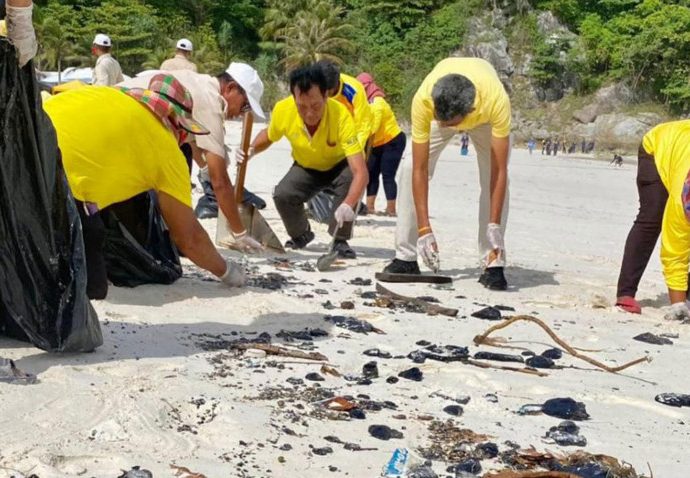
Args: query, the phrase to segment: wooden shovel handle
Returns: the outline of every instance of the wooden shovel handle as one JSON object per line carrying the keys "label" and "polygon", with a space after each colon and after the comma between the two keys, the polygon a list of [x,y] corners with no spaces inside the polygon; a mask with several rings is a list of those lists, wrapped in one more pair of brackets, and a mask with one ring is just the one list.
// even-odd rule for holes
{"label": "wooden shovel handle", "polygon": [[244,113],[243,119],[241,148],[247,159],[242,164],[238,165],[238,169],[235,190],[235,199],[238,205],[242,204],[244,196],[244,186],[248,159],[248,154],[251,143],[252,130],[253,126],[253,114],[250,110]]}

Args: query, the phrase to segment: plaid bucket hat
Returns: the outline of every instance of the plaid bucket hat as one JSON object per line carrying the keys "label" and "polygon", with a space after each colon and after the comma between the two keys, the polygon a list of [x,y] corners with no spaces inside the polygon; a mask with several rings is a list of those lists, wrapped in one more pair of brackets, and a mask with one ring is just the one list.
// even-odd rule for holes
{"label": "plaid bucket hat", "polygon": [[207,135],[211,132],[192,117],[193,100],[189,92],[176,78],[168,74],[157,74],[150,79],[148,89],[120,87],[120,90],[146,106],[171,130],[183,129],[190,133],[197,135]]}

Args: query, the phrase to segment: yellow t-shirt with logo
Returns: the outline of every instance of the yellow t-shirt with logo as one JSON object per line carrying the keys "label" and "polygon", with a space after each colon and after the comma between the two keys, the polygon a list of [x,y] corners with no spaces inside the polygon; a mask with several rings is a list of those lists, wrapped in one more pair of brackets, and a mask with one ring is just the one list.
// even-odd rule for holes
{"label": "yellow t-shirt with logo", "polygon": [[329,171],[345,158],[363,152],[356,134],[353,120],[347,109],[338,102],[330,98],[327,101],[323,117],[315,133],[311,136],[298,112],[294,97],[290,96],[278,102],[274,107],[268,129],[268,137],[271,142],[278,142],[284,135],[292,145],[292,156],[296,163],[305,168],[321,171]]}
{"label": "yellow t-shirt with logo", "polygon": [[370,104],[370,108],[372,112],[373,119],[372,124],[372,131],[374,135],[372,146],[376,147],[384,145],[396,138],[401,132],[400,128],[394,113],[389,104],[383,97],[375,97]]}
{"label": "yellow t-shirt with logo", "polygon": [[468,114],[461,123],[454,127],[459,131],[467,131],[484,124],[490,124],[492,128],[492,135],[501,138],[509,136],[511,125],[511,106],[509,98],[495,70],[489,62],[478,58],[448,58],[438,63],[425,79],[416,93],[412,105],[412,138],[414,143],[425,143],[429,141],[431,124],[434,119],[434,106],[431,94],[434,86],[439,79],[450,74],[460,74],[469,79],[476,88],[476,96],[474,104],[474,111]]}
{"label": "yellow t-shirt with logo", "polygon": [[654,157],[657,170],[662,181],[669,194],[663,217],[661,236],[661,258],[666,284],[670,289],[682,291],[688,289],[688,272],[690,261],[690,224],[685,215],[682,197],[685,181],[690,169],[690,120],[685,120],[660,124],[653,128],[644,136],[642,144],[645,151]]}
{"label": "yellow t-shirt with logo", "polygon": [[55,95],[44,103],[44,108],[56,129],[59,146],[68,181],[74,197],[81,201],[93,203],[101,209],[115,203],[124,201],[148,190],[162,191],[191,208],[191,193],[188,167],[174,136],[148,108],[119,90],[109,87],[94,87],[90,86]]}
{"label": "yellow t-shirt with logo", "polygon": [[338,94],[332,98],[344,105],[353,117],[356,131],[359,142],[364,150],[367,140],[373,132],[372,125],[372,114],[364,86],[355,78],[345,74],[340,74],[340,88]]}

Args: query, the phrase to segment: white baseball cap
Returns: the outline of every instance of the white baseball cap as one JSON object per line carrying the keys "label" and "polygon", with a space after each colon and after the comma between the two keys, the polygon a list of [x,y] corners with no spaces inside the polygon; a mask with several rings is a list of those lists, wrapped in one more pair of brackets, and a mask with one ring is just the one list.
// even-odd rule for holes
{"label": "white baseball cap", "polygon": [[112,43],[110,37],[104,34],[97,34],[94,39],[93,44],[105,47],[111,47]]}
{"label": "white baseball cap", "polygon": [[193,50],[193,44],[189,39],[183,38],[178,41],[176,46],[177,48],[178,49],[190,52],[194,51]]}
{"label": "white baseball cap", "polygon": [[244,63],[232,62],[226,71],[240,86],[245,91],[251,108],[255,115],[262,119],[265,119],[265,115],[260,103],[264,90],[264,85],[256,70],[250,66]]}

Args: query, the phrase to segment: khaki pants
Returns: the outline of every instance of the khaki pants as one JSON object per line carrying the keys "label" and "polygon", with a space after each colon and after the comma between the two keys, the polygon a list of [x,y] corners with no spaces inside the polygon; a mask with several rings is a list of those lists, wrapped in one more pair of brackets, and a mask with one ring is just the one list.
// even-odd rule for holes
{"label": "khaki pants", "polygon": [[[480,185],[479,212],[478,247],[480,263],[483,267],[505,267],[505,250],[496,261],[489,264],[488,259],[492,248],[486,236],[487,226],[489,222],[490,206],[491,158],[491,127],[488,123],[467,132],[469,135],[477,153]],[[412,176],[413,164],[411,152],[404,157],[397,176],[399,191],[397,202],[398,215],[396,231],[396,258],[405,261],[415,261],[417,257],[417,249],[416,245],[418,237],[416,213],[412,189]],[[439,156],[452,138],[458,131],[453,128],[442,128],[434,121],[431,128],[429,160],[429,180],[431,181]],[[507,188],[502,213],[501,229],[504,234],[507,222],[509,206],[509,194]]]}

